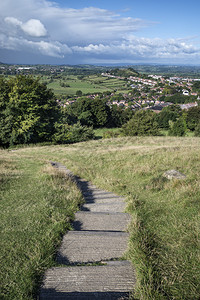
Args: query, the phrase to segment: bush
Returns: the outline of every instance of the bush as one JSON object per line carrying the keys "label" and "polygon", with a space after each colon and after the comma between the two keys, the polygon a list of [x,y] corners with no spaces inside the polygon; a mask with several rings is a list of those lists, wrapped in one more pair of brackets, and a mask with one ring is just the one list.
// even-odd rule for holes
{"label": "bush", "polygon": [[170,120],[174,122],[175,122],[177,118],[181,117],[182,113],[180,106],[176,105],[170,105],[170,106],[163,108],[161,112],[157,115],[156,119],[160,128],[169,129],[169,122]]}
{"label": "bush", "polygon": [[175,122],[171,122],[169,133],[169,135],[176,136],[184,136],[186,133],[186,128],[187,130],[185,119],[184,121],[183,117],[178,118]]}
{"label": "bush", "polygon": [[188,129],[192,130],[193,131],[194,131],[199,122],[200,118],[200,107],[193,107],[189,109],[186,114],[186,120]]}
{"label": "bush", "polygon": [[94,137],[94,133],[92,127],[89,127],[81,125],[79,121],[77,124],[72,125],[57,123],[55,125],[56,132],[53,136],[53,142],[56,143],[61,144],[65,144],[84,141],[95,138]]}
{"label": "bush", "polygon": [[194,134],[196,137],[200,137],[200,122],[199,122],[195,129]]}
{"label": "bush", "polygon": [[103,138],[112,138],[119,137],[120,133],[112,130],[105,130],[107,131],[103,132]]}
{"label": "bush", "polygon": [[159,133],[158,128],[158,124],[155,119],[156,118],[156,114],[153,112],[149,110],[143,110],[136,112],[136,113],[131,120],[128,121],[122,128],[122,134],[126,136],[137,136],[154,135],[158,135]]}
{"label": "bush", "polygon": [[71,141],[71,142],[75,142],[86,141],[94,138],[94,134],[93,129],[92,127],[82,126],[79,122],[70,127]]}

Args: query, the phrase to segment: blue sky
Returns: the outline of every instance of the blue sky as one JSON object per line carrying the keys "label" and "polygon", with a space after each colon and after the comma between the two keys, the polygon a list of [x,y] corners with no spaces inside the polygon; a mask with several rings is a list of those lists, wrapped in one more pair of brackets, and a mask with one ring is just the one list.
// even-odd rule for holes
{"label": "blue sky", "polygon": [[29,0],[0,0],[0,61],[6,63],[45,64],[43,63],[58,64],[122,64],[149,63],[172,64],[193,64],[200,65],[200,20],[199,16],[200,6],[200,0],[171,0],[165,1],[159,0],[125,0],[121,1],[115,0],[108,1],[102,0]]}

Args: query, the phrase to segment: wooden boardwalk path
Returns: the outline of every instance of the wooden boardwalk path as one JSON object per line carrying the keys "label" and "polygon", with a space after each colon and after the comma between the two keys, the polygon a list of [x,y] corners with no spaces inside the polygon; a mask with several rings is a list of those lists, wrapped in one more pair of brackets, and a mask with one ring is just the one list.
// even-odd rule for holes
{"label": "wooden boardwalk path", "polygon": [[98,299],[129,299],[129,295],[133,291],[136,280],[134,270],[129,261],[122,259],[126,250],[129,236],[126,231],[128,223],[130,222],[130,216],[126,213],[122,213],[125,207],[125,203],[123,198],[116,195],[99,189],[89,182],[76,177],[62,165],[58,163],[51,164],[63,171],[74,180],[80,189],[85,199],[85,203],[82,207],[80,211],[76,213],[73,225],[74,230],[67,233],[64,237],[56,259],[61,266],[49,269],[45,274],[40,292],[39,299],[44,300],[50,300],[75,299],[79,300]]}

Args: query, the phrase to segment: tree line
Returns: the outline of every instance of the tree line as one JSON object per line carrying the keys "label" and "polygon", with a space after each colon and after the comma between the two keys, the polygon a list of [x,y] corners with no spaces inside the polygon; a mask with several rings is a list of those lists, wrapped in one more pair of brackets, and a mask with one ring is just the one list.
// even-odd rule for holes
{"label": "tree line", "polygon": [[172,105],[163,109],[158,115],[149,110],[141,110],[136,112],[128,108],[124,109],[115,105],[108,105],[108,99],[104,99],[99,97],[92,99],[85,97],[78,98],[73,104],[66,107],[60,106],[51,90],[44,84],[30,76],[19,75],[8,79],[0,78],[0,145],[6,147],[18,144],[41,143],[45,142],[56,143],[69,143],[87,140],[95,137],[94,136],[93,128],[107,127],[108,128],[117,127],[121,128],[121,135],[159,135],[159,129],[167,129],[171,135],[184,136],[187,129],[194,131],[196,136],[200,135],[200,107],[196,107],[192,108],[187,111],[181,111],[180,107],[176,105]]}
{"label": "tree line", "polygon": [[104,100],[97,98],[93,100],[81,96],[73,105],[66,108],[60,106],[51,90],[44,84],[30,76],[19,75],[8,79],[0,77],[0,145],[6,147],[17,144],[40,143],[46,142],[65,143],[75,142],[89,139],[95,137],[92,128],[107,127],[119,127],[129,119],[133,114],[131,110],[125,111],[117,107],[109,107]]}

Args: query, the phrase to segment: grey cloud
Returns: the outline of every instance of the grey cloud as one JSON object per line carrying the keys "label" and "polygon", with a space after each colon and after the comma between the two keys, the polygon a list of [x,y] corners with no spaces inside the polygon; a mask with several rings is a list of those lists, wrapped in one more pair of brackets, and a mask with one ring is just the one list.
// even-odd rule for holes
{"label": "grey cloud", "polygon": [[134,32],[147,25],[146,24],[145,21],[139,19],[127,18],[122,18],[108,11],[96,8],[86,8],[88,9],[76,10],[68,9],[61,11],[54,11],[54,16],[55,22],[53,27],[51,22],[51,18],[46,17],[46,24],[48,24],[48,29],[51,33],[52,37],[57,38],[65,42],[69,42],[71,45],[80,44],[96,43],[100,41],[105,43],[120,39],[128,32]]}
{"label": "grey cloud", "polygon": [[72,52],[70,48],[67,45],[56,42],[35,41],[31,41],[23,38],[11,37],[6,37],[6,35],[2,34],[0,34],[0,48],[5,49],[20,51],[26,51],[24,50],[34,53],[40,53],[44,55],[63,58],[64,54],[71,54]]}
{"label": "grey cloud", "polygon": [[[43,0],[18,0],[16,5],[15,0],[7,0],[7,6],[3,4],[2,14],[6,17],[11,17],[22,21],[24,25],[22,27],[23,28],[30,33],[30,29],[26,30],[29,24],[25,25],[26,19],[38,19],[46,28],[52,40],[57,40],[71,45],[79,43],[85,44],[92,43],[96,43],[100,40],[103,42],[110,42],[123,36],[127,32],[135,32],[141,28],[149,25],[145,20],[130,18],[123,18],[114,12],[104,9],[89,7],[81,9],[66,8],[62,9],[56,6],[51,2]],[[12,6],[12,14],[10,15],[11,11],[7,8]],[[21,14],[20,15],[19,6],[21,10]],[[35,36],[39,35],[32,35]]]}
{"label": "grey cloud", "polygon": [[121,15],[109,10],[93,7],[89,7],[81,9],[65,8],[61,8],[51,1],[43,0],[7,0],[0,3],[0,48],[21,51],[46,55],[46,56],[63,58],[69,56],[75,60],[81,58],[82,61],[92,59],[97,61],[109,59],[115,61],[123,59],[125,61],[148,59],[151,60],[158,60],[175,58],[179,59],[192,58],[200,58],[200,49],[193,45],[192,40],[186,39],[174,39],[166,40],[158,38],[153,39],[137,37],[134,35],[142,28],[150,26],[155,23],[150,23],[144,20],[133,18],[122,18]]}
{"label": "grey cloud", "polygon": [[[63,9],[58,7],[52,2],[44,0],[18,0],[17,5],[15,0],[8,0],[2,5],[0,4],[1,11],[0,22],[2,25],[0,31],[4,35],[3,42],[0,43],[1,47],[5,48],[5,46],[18,50],[20,45],[27,44],[27,52],[33,46],[43,53],[45,52],[48,55],[53,53],[61,57],[65,54],[67,46],[67,53],[74,51],[72,47],[77,46],[85,46],[91,44],[95,44],[100,41],[105,44],[110,44],[113,42],[118,41],[124,36],[125,32],[133,32],[146,25],[144,20],[129,18],[123,18],[111,11],[103,9],[91,7],[80,9],[67,8]],[[46,45],[55,45],[51,47],[52,51],[44,50],[50,48]],[[18,41],[16,44],[12,43],[13,38]],[[7,36],[7,42],[5,36]],[[69,50],[71,46],[72,50]]]}
{"label": "grey cloud", "polygon": [[22,24],[23,23],[16,18],[12,17],[6,17],[5,20],[6,23],[11,24],[15,26],[21,26]]}
{"label": "grey cloud", "polygon": [[134,38],[133,36],[127,41],[122,41],[121,43],[115,44],[103,45],[105,44],[90,44],[86,46],[82,47],[78,46],[72,47],[73,51],[79,53],[92,54],[97,56],[102,55],[107,55],[119,57],[119,56],[124,57],[131,59],[131,57],[137,57],[140,59],[144,57],[149,58],[183,58],[189,56],[187,55],[194,56],[200,56],[200,49],[195,47],[191,44],[182,41],[176,40],[164,40],[156,38],[157,39]]}

